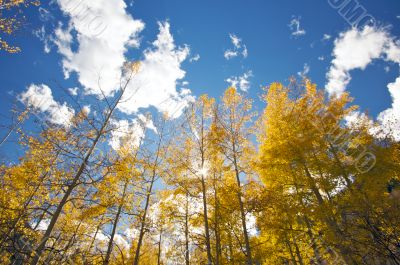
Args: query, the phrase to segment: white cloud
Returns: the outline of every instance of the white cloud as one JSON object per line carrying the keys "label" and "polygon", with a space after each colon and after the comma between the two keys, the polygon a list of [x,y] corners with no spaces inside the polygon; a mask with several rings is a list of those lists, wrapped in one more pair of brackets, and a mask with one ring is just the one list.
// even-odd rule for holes
{"label": "white cloud", "polygon": [[323,56],[319,56],[318,59],[320,61],[324,61],[325,59],[325,57]]}
{"label": "white cloud", "polygon": [[[107,243],[108,243],[110,239],[110,235],[106,235],[102,230],[99,230],[99,231],[91,233],[90,236],[93,237],[95,236],[95,245],[97,249],[102,251],[106,251],[107,247]],[[117,245],[118,245],[119,250],[120,249],[128,250],[131,246],[129,242],[123,237],[125,236],[118,233],[114,234],[114,239],[113,243]]]}
{"label": "white cloud", "polygon": [[125,250],[129,250],[130,249],[130,245],[127,240],[124,239],[122,235],[118,234],[115,234],[114,239],[114,243],[118,245],[121,249],[121,247],[125,249]]}
{"label": "white cloud", "polygon": [[57,125],[63,125],[67,127],[71,125],[71,120],[75,114],[74,110],[67,106],[65,102],[61,104],[55,101],[53,98],[51,89],[47,85],[41,84],[42,85],[37,85],[31,84],[27,90],[19,95],[19,100],[23,103],[28,107],[33,108],[34,110],[42,112],[47,114],[46,119],[50,122]]}
{"label": "white cloud", "polygon": [[398,141],[400,141],[400,77],[398,77],[395,82],[388,84],[389,92],[392,98],[392,106],[379,114],[378,119],[382,125],[383,130],[385,134],[391,135]]}
{"label": "white cloud", "polygon": [[189,89],[181,89],[179,92],[176,87],[177,81],[183,79],[186,73],[181,67],[182,62],[187,59],[189,53],[189,49],[186,45],[182,47],[175,46],[173,37],[170,32],[170,26],[168,22],[163,23],[159,23],[159,33],[151,48],[144,50],[144,59],[141,63],[140,69],[133,80],[129,85],[121,102],[118,107],[122,112],[129,114],[136,113],[141,108],[147,108],[151,106],[156,107],[159,111],[168,113],[171,117],[175,118],[180,116],[184,107],[194,100]]}
{"label": "white cloud", "polygon": [[238,52],[237,51],[227,50],[224,52],[224,55],[225,59],[229,60],[230,59],[238,56]]}
{"label": "white cloud", "polygon": [[372,122],[366,114],[359,111],[353,111],[344,117],[346,124],[346,126],[354,128],[356,128],[360,125],[365,124],[363,123],[368,122],[372,128],[373,125]]}
{"label": "white cloud", "polygon": [[398,61],[400,57],[397,53],[399,47],[390,36],[386,30],[369,27],[365,27],[361,32],[355,28],[340,34],[339,38],[335,40],[335,46],[333,52],[334,59],[327,75],[328,81],[326,88],[330,94],[340,93],[344,91],[351,79],[350,70],[359,69],[363,70],[371,63],[373,59],[383,58],[386,53],[386,60]]}
{"label": "white cloud", "polygon": [[234,47],[232,48],[234,49],[227,49],[224,53],[224,58],[228,60],[236,57],[242,54],[243,58],[247,58],[248,54],[248,51],[246,45],[242,43],[242,39],[241,39],[234,34],[230,33],[229,36]]}
{"label": "white cloud", "polygon": [[386,110],[380,113],[377,118],[378,123],[374,123],[366,114],[359,111],[354,111],[345,117],[346,126],[348,126],[352,128],[356,128],[363,125],[368,124],[369,128],[369,133],[379,139],[383,139],[387,137],[391,137],[397,141],[400,141],[400,122],[399,105],[393,103],[393,107]]}
{"label": "white cloud", "polygon": [[45,53],[49,53],[51,50],[50,44],[51,40],[51,38],[50,38],[46,35],[46,31],[44,26],[43,25],[40,29],[33,31],[33,35],[35,36],[44,43],[44,51]]}
{"label": "white cloud", "polygon": [[78,94],[78,87],[73,87],[75,88],[68,88],[68,90],[69,94],[73,96],[77,96]]}
{"label": "white cloud", "polygon": [[126,237],[130,240],[134,240],[134,239],[138,238],[138,237],[140,233],[141,232],[137,229],[133,227],[131,228],[127,228],[124,233]]}
{"label": "white cloud", "polygon": [[303,28],[302,30],[300,23],[301,17],[295,17],[293,16],[291,21],[290,21],[289,25],[288,25],[292,32],[291,35],[297,37],[301,36],[306,34],[306,32]]}
{"label": "white cloud", "polygon": [[142,114],[139,114],[136,119],[132,119],[131,121],[123,119],[121,120],[111,120],[110,125],[112,126],[111,135],[110,139],[108,143],[115,150],[120,149],[121,145],[128,145],[134,148],[138,147],[141,141],[145,136],[145,132],[144,127],[157,133],[157,129],[154,124],[150,116],[146,116]]}
{"label": "white cloud", "polygon": [[[101,0],[97,1],[83,0],[79,5],[83,11],[79,12],[66,0],[58,0],[60,7],[70,18],[70,22],[66,30],[60,25],[55,32],[55,42],[58,47],[59,53],[63,55],[63,69],[67,79],[71,72],[76,72],[81,83],[86,93],[99,95],[103,92],[106,96],[110,96],[118,89],[121,75],[121,69],[125,61],[124,54],[129,47],[138,47],[140,41],[138,34],[144,29],[144,24],[139,20],[135,20],[126,11],[126,3],[122,0]],[[129,114],[135,113],[141,108],[155,107],[160,111],[169,113],[171,117],[181,116],[182,110],[189,102],[194,100],[189,89],[176,90],[177,80],[184,79],[185,71],[181,69],[181,63],[190,55],[188,46],[176,47],[170,31],[169,23],[159,24],[160,32],[152,46],[144,51],[144,59],[141,63],[140,69],[126,91],[122,102],[119,106],[119,110]],[[74,42],[73,32],[77,33],[76,40],[79,45],[78,51],[73,51],[71,46]],[[192,60],[198,60],[200,56],[195,56]]]}
{"label": "white cloud", "polygon": [[390,67],[389,66],[385,66],[384,69],[384,70],[387,74],[390,70]]}
{"label": "white cloud", "polygon": [[[110,96],[118,87],[118,82],[120,78],[120,70],[125,60],[124,55],[128,47],[139,47],[139,39],[138,34],[144,29],[144,24],[139,20],[135,20],[126,11],[126,3],[122,0],[83,0],[78,2],[67,0],[57,0],[60,7],[63,12],[71,18],[67,28],[63,29],[61,25],[56,29],[54,41],[58,47],[58,51],[64,57],[62,62],[66,79],[71,72],[77,72],[79,81],[87,93],[101,95],[100,86],[106,96]],[[75,41],[79,45],[76,51],[72,50],[71,46]],[[76,40],[72,36],[72,31],[77,32]]]}
{"label": "white cloud", "polygon": [[138,147],[142,138],[144,137],[144,132],[143,128],[140,123],[136,120],[129,121],[127,120],[111,120],[110,124],[112,125],[111,137],[109,141],[109,145],[115,150],[121,149],[120,148],[123,143],[124,145],[128,144],[133,147]]}
{"label": "white cloud", "polygon": [[86,115],[90,114],[91,110],[90,105],[86,105],[82,107],[82,112],[86,114]]}
{"label": "white cloud", "polygon": [[42,7],[39,7],[38,12],[39,10],[39,18],[42,22],[46,22],[50,20],[54,19],[53,15],[46,9]]}
{"label": "white cloud", "polygon": [[46,231],[50,223],[50,219],[43,219],[42,221],[41,219],[39,223],[31,223],[31,227],[36,227],[36,231]]}
{"label": "white cloud", "polygon": [[[390,35],[386,29],[370,27],[366,26],[363,30],[358,30],[354,28],[340,34],[339,38],[335,40],[335,45],[333,53],[334,58],[329,71],[327,74],[328,82],[325,89],[332,95],[341,93],[345,90],[351,79],[350,70],[359,69],[363,70],[376,59],[381,59],[394,62],[400,64],[400,42]],[[381,124],[384,132],[393,136],[400,141],[400,128],[399,124],[400,116],[400,76],[395,81],[387,86],[392,99],[392,107],[378,114],[378,120]]]}
{"label": "white cloud", "polygon": [[198,54],[195,55],[191,58],[188,60],[191,62],[196,62],[200,59],[200,55]]}
{"label": "white cloud", "polygon": [[236,49],[242,48],[241,47],[241,41],[243,41],[234,34],[229,34],[230,38],[232,42],[232,43]]}
{"label": "white cloud", "polygon": [[147,128],[155,132],[156,133],[157,133],[157,129],[153,122],[153,119],[152,121],[151,117],[143,115],[144,114],[139,114],[138,117],[139,121],[142,122],[143,125]]}
{"label": "white cloud", "polygon": [[[163,225],[163,236],[161,246],[162,260],[168,260],[167,264],[185,264],[184,256],[182,253],[182,249],[176,247],[177,244],[182,245],[185,241],[185,230],[183,225],[179,222],[164,222],[160,213],[160,207],[165,207],[172,208],[177,215],[181,216],[185,216],[186,212],[186,202],[188,205],[187,212],[191,219],[200,218],[202,211],[202,204],[199,193],[198,196],[186,198],[186,196],[179,194],[174,194],[162,199],[161,199],[150,207],[149,212],[149,222],[156,224],[162,221]],[[204,235],[204,227],[198,224],[193,224],[193,222],[189,222],[189,237],[193,239],[189,243],[189,250],[192,256],[193,251],[199,243],[199,236]],[[150,229],[149,237],[155,243],[159,241],[159,229],[155,226],[151,226]],[[137,238],[135,231],[132,238]],[[172,259],[169,255],[175,256]]]}
{"label": "white cloud", "polygon": [[303,78],[307,76],[307,75],[310,71],[310,67],[306,62],[303,67],[303,70],[302,71],[297,73],[298,75],[299,76]]}
{"label": "white cloud", "polygon": [[248,51],[246,46],[244,44],[244,47],[242,53],[243,57],[246,58],[247,58],[248,54]]}
{"label": "white cloud", "polygon": [[233,76],[225,80],[226,82],[230,84],[230,86],[237,88],[243,91],[247,91],[250,87],[250,83],[249,78],[253,76],[251,69],[240,76]]}
{"label": "white cloud", "polygon": [[258,234],[256,222],[256,217],[251,213],[247,213],[245,218],[246,218],[247,225],[247,229],[250,236],[257,236]]}
{"label": "white cloud", "polygon": [[327,34],[324,34],[322,40],[325,41],[330,40],[331,39],[331,35]]}

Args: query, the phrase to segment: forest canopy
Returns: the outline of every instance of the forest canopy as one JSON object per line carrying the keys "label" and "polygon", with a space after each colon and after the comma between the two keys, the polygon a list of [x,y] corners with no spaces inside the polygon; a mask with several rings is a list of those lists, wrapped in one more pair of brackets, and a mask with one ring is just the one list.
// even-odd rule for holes
{"label": "forest canopy", "polygon": [[[211,8],[207,1],[166,1],[170,5],[138,0],[139,19],[132,15],[133,0],[56,0],[41,4],[38,0],[0,0],[0,41],[2,97],[0,127],[0,264],[139,265],[272,265],[400,265],[400,77],[387,84],[387,94],[368,94],[361,102],[374,108],[372,115],[357,106],[347,90],[354,70],[363,70],[378,59],[386,63],[385,74],[393,74],[391,67],[400,63],[400,40],[389,32],[392,25],[381,26],[372,14],[383,6],[387,17],[394,2],[376,5],[369,11],[357,1],[326,1],[332,13],[336,12],[341,22],[333,21],[323,7],[314,12],[320,1],[314,1],[311,8],[304,1],[296,7],[312,13],[303,24],[302,16],[292,15],[287,28],[290,39],[282,39],[281,33],[284,1],[258,1],[261,8],[239,1],[214,1]],[[266,85],[255,91],[250,89],[254,72],[242,62],[249,56],[250,46],[257,60],[258,73],[267,73],[274,78],[288,75],[301,56],[303,71],[283,82],[258,81]],[[325,67],[326,86],[320,88],[308,78],[311,62],[320,68],[326,56],[311,54],[310,49],[326,55],[328,46],[331,60]],[[346,22],[350,27],[341,32],[336,27],[337,39],[328,44],[332,36],[319,28],[321,19],[331,19],[334,26]],[[225,24],[242,30],[249,43],[234,33],[224,34],[230,45],[222,44],[218,27]],[[185,64],[198,62],[202,51],[206,62],[195,67],[198,72],[187,78]],[[235,73],[225,78],[226,86],[221,86],[211,74]],[[199,45],[176,44],[173,33],[182,39],[190,39]],[[361,81],[368,87],[380,84],[375,77]],[[170,15],[180,24],[174,33],[169,20]],[[157,35],[153,41],[142,36],[142,32]],[[207,20],[204,27],[195,19],[196,15]],[[214,87],[228,88],[216,96]],[[300,43],[311,30],[314,37]],[[24,36],[30,30],[36,42]],[[64,101],[56,100],[64,90]],[[222,50],[219,57],[212,52]],[[195,91],[206,84],[206,89]]]}
{"label": "forest canopy", "polygon": [[121,129],[113,120],[128,83],[134,81],[138,65],[132,64],[130,71],[113,100],[104,100],[98,106],[100,112],[80,110],[74,116],[69,127],[47,123],[38,134],[25,131],[23,125],[31,115],[29,109],[20,113],[12,132],[18,136],[18,145],[25,151],[18,161],[8,161],[0,167],[2,190],[0,205],[0,254],[2,263],[29,264],[399,264],[400,145],[389,135],[383,134],[367,115],[360,115],[356,121],[348,122],[347,117],[357,110],[348,93],[330,97],[308,79],[298,83],[293,81],[286,86],[281,83],[273,83],[262,90],[265,108],[260,114],[255,113],[250,99],[233,87],[228,88],[218,100],[203,94],[187,107],[179,119],[173,119],[167,114],[156,116],[147,115],[135,128],[142,133],[124,133],[116,149],[107,144],[112,134]]}

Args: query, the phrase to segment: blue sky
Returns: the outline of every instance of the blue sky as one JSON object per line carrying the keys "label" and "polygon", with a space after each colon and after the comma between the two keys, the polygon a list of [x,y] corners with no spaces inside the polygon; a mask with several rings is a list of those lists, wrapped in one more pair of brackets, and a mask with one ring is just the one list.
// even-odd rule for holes
{"label": "blue sky", "polygon": [[[135,60],[146,60],[146,52],[157,51],[153,42],[159,37],[164,26],[164,38],[172,37],[176,46],[170,52],[166,66],[174,65],[173,70],[164,73],[169,83],[167,93],[177,93],[178,100],[188,100],[187,93],[194,97],[206,93],[218,98],[229,85],[228,78],[237,79],[247,73],[244,79],[249,85],[243,91],[256,100],[256,108],[260,110],[264,104],[257,98],[262,92],[260,88],[276,81],[286,83],[291,75],[299,77],[298,73],[308,69],[306,75],[322,89],[329,81],[327,75],[332,69],[336,39],[351,31],[352,27],[331,3],[340,1],[319,1],[313,0],[291,1],[234,0],[228,1],[137,0],[133,2],[120,0],[111,0],[122,13],[110,15],[110,21],[116,21],[118,14],[124,15],[127,21],[142,23],[141,27],[127,31],[136,34],[128,38],[137,42],[137,47],[121,40],[120,54]],[[63,70],[68,52],[61,52],[60,37],[54,32],[58,27],[66,37],[70,32],[72,39],[67,44],[71,53],[77,54],[82,44],[77,37],[83,33],[75,28],[68,28],[74,14],[68,14],[62,0],[43,3],[40,9],[32,8],[26,12],[26,22],[23,29],[10,39],[13,44],[18,44],[23,51],[18,54],[7,54],[1,51],[0,68],[0,79],[1,89],[0,106],[2,114],[8,116],[11,105],[17,96],[26,92],[31,85],[41,86],[46,85],[51,91],[54,101],[72,108],[67,89],[74,88],[83,99],[97,92],[90,93],[90,80],[82,81],[82,67],[90,67],[75,58],[69,65],[69,78],[65,77]],[[347,47],[360,40],[353,53],[359,53],[360,64],[352,68],[339,62],[334,68],[351,69],[343,72],[351,76],[351,80],[345,81],[345,90],[349,91],[362,110],[375,117],[388,108],[394,108],[391,94],[387,86],[399,77],[398,58],[388,59],[389,53],[385,50],[388,43],[399,44],[397,40],[400,35],[400,2],[396,0],[361,0],[357,2],[376,22],[371,32],[362,32],[363,28],[353,29],[356,38],[341,42]],[[384,38],[385,47],[378,47],[383,50],[375,56],[368,52],[362,53],[361,49],[369,45],[367,35],[377,39]],[[106,35],[113,39],[113,34],[125,31],[125,23],[119,27],[108,27]],[[139,115],[146,107],[136,110],[127,108],[123,112],[125,118]],[[106,64],[116,56],[105,57],[104,52],[86,58],[98,58],[104,56],[100,61]],[[149,88],[142,94],[151,98],[159,88]],[[155,70],[145,75],[143,81],[162,70],[150,63]],[[226,59],[223,54],[228,50],[238,53],[234,58]],[[235,36],[241,40],[236,48],[230,36]],[[155,106],[159,103],[150,101],[142,104]],[[95,1],[83,1],[89,8]],[[114,42],[106,43],[112,49],[118,38]],[[32,104],[32,100],[26,97],[25,104]],[[90,47],[85,51],[99,51]],[[400,89],[399,85],[393,85],[393,89]],[[154,81],[154,85],[163,84],[159,82]],[[156,56],[164,56],[160,51]],[[245,48],[248,54],[243,56]],[[198,54],[199,60],[193,60]],[[49,50],[45,52],[45,44]]]}

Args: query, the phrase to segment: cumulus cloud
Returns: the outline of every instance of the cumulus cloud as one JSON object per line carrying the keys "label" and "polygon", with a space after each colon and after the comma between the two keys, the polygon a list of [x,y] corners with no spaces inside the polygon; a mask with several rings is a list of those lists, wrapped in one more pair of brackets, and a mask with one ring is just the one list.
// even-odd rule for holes
{"label": "cumulus cloud", "polygon": [[[102,0],[96,1],[84,0],[79,3],[71,4],[69,0],[58,0],[59,5],[64,13],[70,17],[70,22],[67,26],[61,25],[56,29],[54,41],[58,48],[59,53],[63,56],[63,67],[66,78],[73,72],[77,73],[79,82],[83,87],[86,94],[90,94],[110,96],[118,89],[121,76],[121,70],[125,61],[124,55],[128,48],[138,48],[140,41],[139,33],[144,29],[144,23],[135,19],[126,12],[126,3],[122,0]],[[119,106],[119,110],[127,114],[134,114],[141,108],[156,107],[159,111],[167,112],[173,117],[180,116],[183,108],[187,106],[189,102],[194,100],[189,89],[176,89],[177,81],[184,78],[186,72],[181,69],[181,63],[186,60],[189,54],[188,46],[179,47],[175,46],[173,37],[170,32],[170,26],[168,22],[159,24],[160,31],[152,46],[144,51],[140,69],[131,83],[127,88],[122,102]],[[197,61],[201,56],[195,55],[191,61]],[[73,49],[75,43],[79,45],[77,51]]]}
{"label": "cumulus cloud", "polygon": [[242,54],[243,58],[247,58],[248,54],[248,51],[246,45],[242,43],[242,39],[241,39],[234,34],[229,34],[229,36],[233,45],[233,49],[227,49],[224,53],[224,58],[228,60],[236,57]]}
{"label": "cumulus cloud", "polygon": [[38,85],[31,84],[27,89],[27,90],[19,95],[19,100],[23,103],[28,107],[33,109],[36,111],[42,112],[46,114],[46,120],[54,124],[58,125],[71,126],[71,120],[75,113],[73,109],[67,106],[65,102],[62,105],[54,100],[51,89],[46,85],[42,84]]}
{"label": "cumulus cloud", "polygon": [[124,248],[125,250],[129,250],[131,245],[129,243],[123,236],[119,234],[115,234],[114,239],[115,244],[117,244],[120,248]]}
{"label": "cumulus cloud", "polygon": [[134,119],[130,120],[123,119],[119,120],[111,120],[110,124],[112,128],[111,133],[109,144],[114,150],[119,150],[122,144],[126,145],[128,143],[134,148],[138,147],[141,141],[145,136],[145,128],[157,133],[157,129],[149,115],[147,116],[140,114]]}
{"label": "cumulus cloud", "polygon": [[247,213],[246,216],[247,227],[249,235],[254,237],[258,235],[257,227],[256,218],[252,213]]}
{"label": "cumulus cloud", "polygon": [[[344,91],[351,80],[350,72],[355,69],[359,69],[363,70],[376,59],[381,59],[400,64],[400,42],[393,37],[386,29],[366,26],[362,31],[354,28],[340,34],[339,38],[335,40],[335,46],[333,52],[334,59],[332,61],[327,77],[328,81],[326,85],[326,89],[330,95],[340,94]],[[400,140],[399,119],[400,121],[400,77],[387,86],[392,99],[392,107],[378,114],[378,120],[382,126],[382,130]]]}
{"label": "cumulus cloud", "polygon": [[77,96],[78,94],[78,87],[73,87],[75,88],[68,88],[68,90],[69,94],[73,96]]}
{"label": "cumulus cloud", "polygon": [[126,143],[125,141],[130,143],[131,147],[138,147],[142,138],[144,137],[144,132],[143,128],[140,123],[136,120],[128,121],[130,120],[111,120],[110,124],[111,124],[112,128],[111,135],[110,139],[108,143],[115,150],[120,149],[121,145]]}
{"label": "cumulus cloud", "polygon": [[[94,232],[90,234],[91,237],[95,237],[95,245],[98,250],[105,251],[107,250],[107,244],[110,239],[110,235],[107,235],[103,230],[99,230],[96,232]],[[130,242],[124,238],[126,236],[118,233],[117,232],[114,236],[114,241],[113,243],[118,246],[119,250],[120,249],[128,250],[131,246]]]}
{"label": "cumulus cloud", "polygon": [[[71,18],[67,26],[59,25],[55,32],[55,43],[58,47],[58,51],[63,57],[62,63],[66,78],[68,78],[70,73],[76,72],[79,80],[87,93],[100,95],[102,89],[106,96],[112,95],[118,87],[121,69],[125,60],[124,55],[128,47],[138,47],[140,40],[138,34],[144,29],[144,23],[139,20],[135,20],[126,11],[126,3],[122,0],[99,0],[95,1],[89,0],[78,1],[62,0],[56,0],[64,14]],[[71,48],[76,42],[78,46],[76,51]],[[72,32],[76,33],[76,39],[73,35]]]}
{"label": "cumulus cloud", "polygon": [[44,219],[40,221],[38,222],[40,223],[32,223],[30,224],[32,228],[36,227],[36,231],[46,231],[50,223],[50,219]]}
{"label": "cumulus cloud", "polygon": [[134,79],[128,86],[121,103],[118,106],[119,110],[125,113],[130,114],[136,113],[140,108],[147,108],[151,106],[155,107],[161,112],[168,113],[169,116],[175,118],[180,116],[183,109],[191,102],[195,100],[189,89],[183,89],[177,90],[176,86],[178,81],[184,79],[186,72],[181,67],[182,62],[186,60],[189,54],[189,46],[175,47],[173,36],[170,34],[170,24],[167,22],[164,23],[159,23],[159,33],[156,40],[153,42],[152,46],[144,51],[144,57],[139,70]]}
{"label": "cumulus cloud", "polygon": [[364,70],[374,59],[382,58],[390,61],[399,62],[400,58],[399,43],[394,41],[394,40],[386,30],[366,26],[362,31],[355,28],[340,34],[339,38],[335,40],[335,46],[332,54],[334,58],[331,64],[330,70],[327,74],[328,82],[326,86],[327,91],[331,94],[339,93],[343,92],[351,80],[350,71],[356,69]]}
{"label": "cumulus cloud", "polygon": [[305,30],[301,28],[300,22],[301,18],[300,16],[296,17],[293,16],[291,21],[290,21],[289,25],[288,25],[291,31],[291,35],[297,37],[302,36],[306,34],[306,32]]}
{"label": "cumulus cloud", "polygon": [[353,111],[344,117],[346,126],[353,128],[357,128],[358,127],[366,122],[368,122],[371,126],[371,127],[373,126],[372,122],[366,114],[359,111]]}
{"label": "cumulus cloud", "polygon": [[250,83],[249,79],[253,76],[253,74],[251,70],[249,70],[242,75],[240,76],[233,76],[229,78],[228,77],[225,81],[230,84],[230,86],[237,88],[243,91],[247,91],[250,87]]}
{"label": "cumulus cloud", "polygon": [[144,114],[140,114],[138,115],[138,119],[143,125],[143,126],[150,130],[151,130],[156,133],[157,133],[157,129],[153,122],[153,120],[148,116],[142,115]]}
{"label": "cumulus cloud", "polygon": [[394,137],[398,141],[400,141],[400,77],[398,77],[395,82],[388,84],[389,92],[392,98],[392,106],[379,114],[378,119],[382,125],[383,130],[386,135],[390,135]]}

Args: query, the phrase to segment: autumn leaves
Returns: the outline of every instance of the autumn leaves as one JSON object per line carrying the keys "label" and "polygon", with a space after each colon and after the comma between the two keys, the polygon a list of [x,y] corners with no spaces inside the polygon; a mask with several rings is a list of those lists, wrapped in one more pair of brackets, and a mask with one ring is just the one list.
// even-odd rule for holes
{"label": "autumn leaves", "polygon": [[[343,121],[356,108],[347,94],[329,99],[309,81],[287,87],[275,82],[265,90],[266,109],[257,117],[253,111],[252,102],[234,88],[228,88],[219,100],[203,95],[186,109],[179,119],[169,119],[167,114],[153,119],[156,129],[146,134],[146,124],[139,125],[145,137],[138,139],[133,135],[125,136],[119,149],[115,150],[105,144],[111,131],[119,129],[109,125],[124,91],[123,86],[112,102],[104,102],[105,110],[101,115],[79,113],[74,120],[74,126],[67,128],[54,127],[45,129],[38,135],[29,135],[20,130],[20,143],[26,152],[17,163],[2,165],[0,172],[2,194],[0,205],[0,254],[3,263],[22,262],[34,264],[270,264],[364,264],[399,264],[399,201],[389,194],[396,192],[399,175],[399,144],[388,137],[378,137],[372,133],[373,124],[366,119],[350,124]],[[371,164],[360,162],[360,154],[373,154],[374,160]],[[133,64],[129,71],[136,71],[137,66]],[[136,141],[138,145],[129,145],[129,141]]]}

